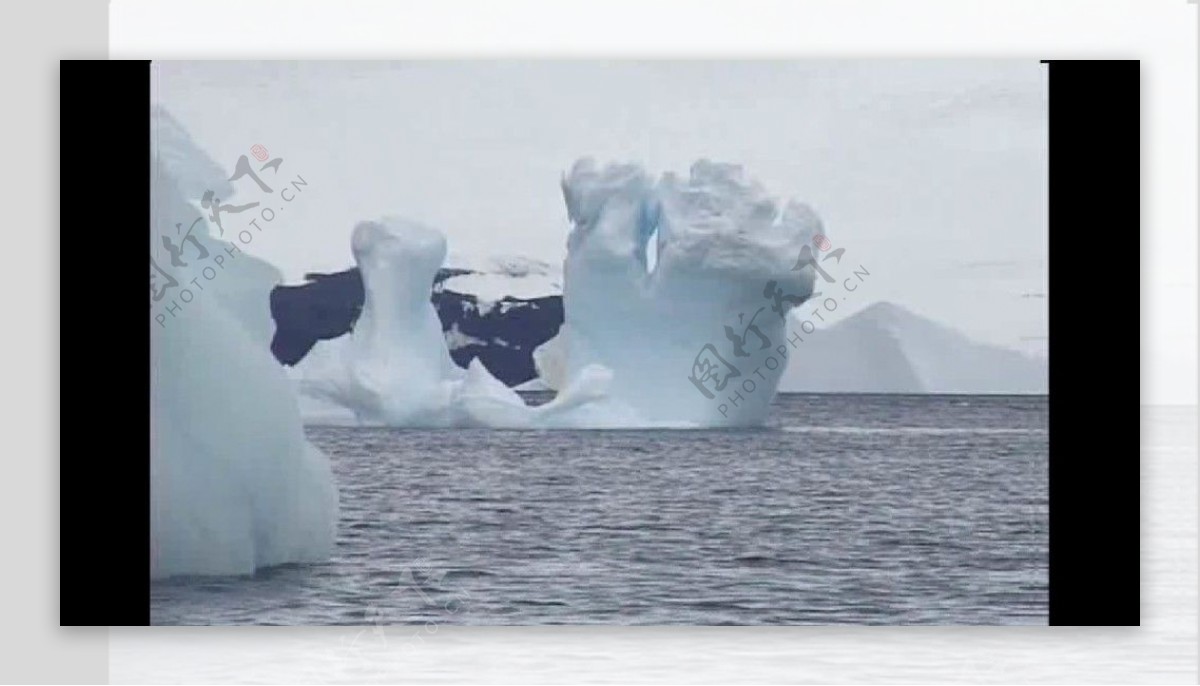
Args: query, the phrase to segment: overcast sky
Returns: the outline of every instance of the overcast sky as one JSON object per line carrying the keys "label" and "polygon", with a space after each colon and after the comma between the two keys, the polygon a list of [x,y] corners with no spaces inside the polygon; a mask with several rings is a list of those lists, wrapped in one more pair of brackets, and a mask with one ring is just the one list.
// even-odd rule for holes
{"label": "overcast sky", "polygon": [[226,170],[258,143],[283,160],[280,177],[302,176],[310,185],[246,248],[277,265],[291,282],[307,271],[333,271],[352,266],[349,235],[356,221],[399,213],[444,231],[452,252],[470,255],[515,254],[561,262],[568,226],[558,179],[578,156],[643,163],[651,172],[684,171],[699,157],[742,164],[773,193],[808,202],[821,216],[831,241],[846,248],[846,260],[868,267],[873,277],[839,313],[849,313],[881,299],[895,302],[981,340],[1036,353],[1045,352],[1047,224],[1047,103],[1044,68],[1036,60],[765,62],[324,62],[302,63],[159,62],[154,72],[154,96]]}

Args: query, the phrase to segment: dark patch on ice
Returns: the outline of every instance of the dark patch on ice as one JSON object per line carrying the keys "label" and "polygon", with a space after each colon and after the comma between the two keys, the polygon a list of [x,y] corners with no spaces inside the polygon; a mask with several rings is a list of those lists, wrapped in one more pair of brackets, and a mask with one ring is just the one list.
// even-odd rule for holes
{"label": "dark patch on ice", "polygon": [[[488,303],[482,308],[474,295],[445,289],[441,285],[451,277],[473,273],[464,269],[441,269],[434,278],[430,296],[445,332],[456,325],[459,334],[479,341],[461,345],[449,352],[455,363],[464,369],[478,357],[491,374],[509,386],[515,386],[537,377],[532,357],[533,350],[556,335],[563,321],[562,298],[557,295],[528,299],[506,297],[496,304]],[[351,331],[363,307],[364,293],[361,275],[356,267],[342,272],[306,274],[304,284],[277,286],[270,295],[270,309],[277,328],[271,344],[271,351],[281,363],[291,366],[301,361],[318,341],[337,338]],[[488,341],[504,341],[502,346]]]}

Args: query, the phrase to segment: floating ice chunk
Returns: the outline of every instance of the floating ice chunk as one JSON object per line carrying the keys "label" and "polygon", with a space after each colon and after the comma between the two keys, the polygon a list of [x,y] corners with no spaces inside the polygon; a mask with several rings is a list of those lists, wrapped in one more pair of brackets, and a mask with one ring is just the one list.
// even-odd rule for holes
{"label": "floating ice chunk", "polygon": [[450,426],[456,420],[451,405],[464,372],[451,360],[438,316],[430,300],[431,284],[446,255],[445,238],[437,231],[408,220],[393,217],[378,221],[359,222],[352,233],[352,250],[362,275],[365,299],[362,312],[350,334],[322,344],[319,354],[315,348],[297,367],[303,394],[352,410],[360,423],[405,426]]}
{"label": "floating ice chunk", "polygon": [[[151,578],[190,574],[250,574],[260,567],[284,563],[326,561],[333,548],[338,508],[337,493],[327,459],[305,439],[296,400],[286,376],[268,349],[273,328],[267,297],[281,277],[275,268],[212,236],[195,203],[203,189],[216,189],[226,198],[230,189],[224,172],[191,142],[185,131],[162,110],[153,110],[152,209],[150,241],[152,288],[162,296],[151,306],[151,494]],[[175,265],[163,239],[185,248]],[[206,277],[199,270],[214,265],[218,255],[222,262]],[[189,300],[180,295],[185,284],[194,287]]]}
{"label": "floating ice chunk", "polygon": [[[564,198],[573,227],[568,240],[564,290],[567,378],[575,376],[587,365],[600,364],[613,372],[609,397],[628,406],[646,421],[716,426],[752,425],[762,422],[790,350],[785,335],[785,312],[813,293],[813,269],[792,270],[803,250],[821,230],[820,220],[809,207],[792,201],[782,208],[757,182],[747,179],[739,166],[697,161],[686,180],[669,173],[655,184],[638,166],[613,165],[600,169],[591,160],[580,160],[563,180]],[[722,389],[693,380],[695,365],[710,344],[733,371]],[[777,313],[765,293],[769,281],[791,298]]]}

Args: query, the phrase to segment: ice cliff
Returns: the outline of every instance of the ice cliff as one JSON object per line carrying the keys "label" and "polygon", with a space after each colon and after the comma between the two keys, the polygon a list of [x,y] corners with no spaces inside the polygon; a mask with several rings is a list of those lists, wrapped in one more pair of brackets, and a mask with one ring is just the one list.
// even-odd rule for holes
{"label": "ice cliff", "polygon": [[207,190],[227,199],[233,192],[225,172],[194,145],[186,133],[165,111],[153,111],[151,263],[151,504],[150,576],[249,574],[260,567],[283,563],[326,561],[333,548],[338,509],[337,494],[327,458],[306,440],[291,383],[268,349],[273,329],[268,306],[269,292],[281,279],[274,267],[241,251],[237,245],[212,236],[197,202]]}

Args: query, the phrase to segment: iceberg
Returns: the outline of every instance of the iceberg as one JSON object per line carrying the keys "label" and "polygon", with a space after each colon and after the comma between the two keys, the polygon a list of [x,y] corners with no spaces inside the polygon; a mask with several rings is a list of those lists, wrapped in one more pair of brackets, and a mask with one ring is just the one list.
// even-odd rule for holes
{"label": "iceberg", "polygon": [[436,230],[402,217],[387,217],[380,220],[359,222],[352,234],[352,250],[364,284],[364,308],[350,334],[318,343],[292,371],[309,423],[441,428],[450,427],[529,428],[563,427],[602,428],[629,425],[637,420],[630,411],[605,397],[611,374],[598,366],[586,367],[550,403],[529,407],[515,391],[497,379],[475,358],[464,371],[452,361],[436,310],[429,296],[433,277],[443,263],[447,248],[444,236]]}
{"label": "iceberg", "polygon": [[[544,353],[542,366],[552,370],[564,363],[566,379],[595,364],[611,370],[610,397],[649,422],[679,422],[705,427],[754,425],[763,422],[787,360],[786,313],[812,295],[815,271],[811,265],[796,268],[803,251],[823,229],[818,216],[806,205],[793,201],[781,204],[735,165],[696,161],[686,179],[667,173],[654,183],[640,167],[629,165],[598,166],[591,159],[581,159],[564,178],[561,185],[572,227],[564,270],[564,337],[565,361],[555,364],[553,347]],[[768,293],[782,294],[773,302]]]}
{"label": "iceberg", "polygon": [[[450,402],[465,374],[451,359],[437,314],[428,298],[434,276],[445,258],[446,242],[440,232],[398,217],[358,223],[352,234],[352,251],[362,276],[365,298],[362,312],[349,335],[320,345],[333,350],[319,353],[316,360],[306,360],[298,366],[302,375],[301,388],[307,394],[353,410],[358,423],[404,426],[449,426],[455,424]],[[312,367],[320,360],[326,363],[324,374]]]}
{"label": "iceberg", "polygon": [[194,202],[208,190],[225,199],[234,192],[221,168],[201,152],[186,133],[164,110],[154,109],[151,248],[151,504],[151,577],[252,574],[257,568],[285,563],[325,561],[333,551],[339,501],[328,459],[306,440],[292,385],[268,348],[273,331],[267,296],[282,277],[274,267],[243,252],[235,244],[213,237]]}
{"label": "iceberg", "polygon": [[[823,230],[812,209],[794,201],[782,205],[734,165],[697,161],[686,180],[669,173],[654,183],[640,167],[616,164],[600,169],[590,160],[580,160],[563,180],[562,188],[571,224],[563,273],[564,323],[557,335],[536,349],[532,356],[542,384],[559,392],[552,402],[532,408],[474,358],[465,370],[454,364],[429,290],[448,250],[441,232],[398,216],[358,223],[352,234],[352,249],[364,287],[363,310],[350,334],[318,343],[293,369],[309,422],[428,427],[563,428],[702,427],[747,426],[763,422],[787,361],[786,312],[812,295],[815,269],[797,262],[805,247]],[[718,375],[711,370],[714,360],[725,364]]]}

